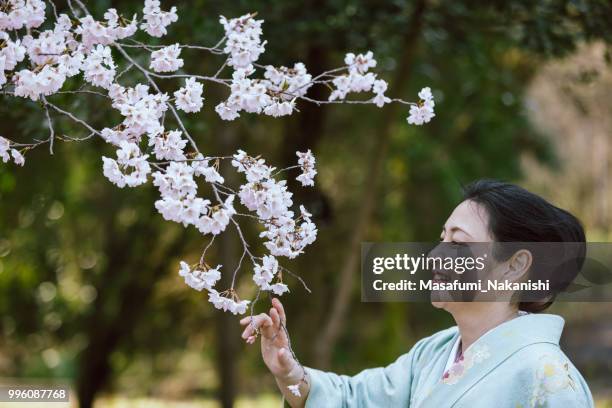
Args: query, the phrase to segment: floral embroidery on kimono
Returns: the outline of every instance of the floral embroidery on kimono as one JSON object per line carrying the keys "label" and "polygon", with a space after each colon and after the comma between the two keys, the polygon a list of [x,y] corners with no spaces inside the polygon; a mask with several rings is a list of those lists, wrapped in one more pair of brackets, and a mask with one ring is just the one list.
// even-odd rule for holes
{"label": "floral embroidery on kimono", "polygon": [[574,390],[576,389],[576,384],[569,371],[569,362],[559,356],[545,355],[540,358],[538,369],[535,372],[535,377],[534,386],[530,402],[530,407],[535,408],[540,407],[545,405],[550,396],[560,391],[570,387]]}
{"label": "floral embroidery on kimono", "polygon": [[479,363],[490,357],[489,347],[485,345],[474,344],[473,346],[468,348],[468,349],[451,367],[444,375],[442,379],[443,383],[451,385],[457,383],[474,365]]}

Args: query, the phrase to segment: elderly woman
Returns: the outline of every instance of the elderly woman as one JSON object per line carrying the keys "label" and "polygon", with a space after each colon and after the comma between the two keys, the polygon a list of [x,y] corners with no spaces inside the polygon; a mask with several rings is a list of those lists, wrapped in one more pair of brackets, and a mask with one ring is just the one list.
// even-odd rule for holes
{"label": "elderly woman", "polygon": [[[539,313],[552,304],[553,296],[539,301],[524,302],[515,300],[482,302],[433,301],[433,306],[450,312],[457,325],[418,341],[411,350],[386,367],[367,369],[352,377],[302,367],[293,357],[286,334],[280,322],[285,322],[285,314],[279,301],[274,299],[269,313],[243,319],[243,338],[253,341],[256,332],[261,331],[261,350],[264,361],[275,378],[282,393],[292,407],[386,407],[443,408],[447,407],[484,408],[554,407],[559,408],[593,407],[592,396],[584,379],[560,348],[559,341],[565,321],[559,316]],[[518,186],[491,180],[481,180],[466,187],[464,200],[454,210],[442,228],[441,242],[463,244],[487,242],[573,242],[584,247],[585,235],[580,222],[572,215]],[[534,262],[533,255],[529,250],[518,249],[514,252],[494,255],[492,268],[499,275],[515,281],[528,273]],[[582,265],[582,258],[576,260],[573,279]],[[564,275],[564,285],[570,283]]]}

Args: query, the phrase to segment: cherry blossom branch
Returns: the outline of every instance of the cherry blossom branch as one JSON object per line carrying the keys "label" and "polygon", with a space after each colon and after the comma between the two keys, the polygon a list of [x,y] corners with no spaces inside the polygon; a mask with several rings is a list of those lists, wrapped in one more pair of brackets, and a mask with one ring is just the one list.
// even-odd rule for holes
{"label": "cherry blossom branch", "polygon": [[[314,186],[315,159],[311,152],[296,152],[298,164],[278,170],[268,165],[263,158],[250,156],[242,150],[231,156],[203,155],[179,113],[195,114],[204,107],[203,84],[218,84],[229,90],[227,98],[216,105],[214,109],[222,120],[232,121],[244,114],[260,114],[277,117],[295,114],[298,101],[319,106],[330,104],[369,104],[381,107],[392,102],[409,106],[408,123],[419,125],[429,122],[435,115],[433,96],[429,88],[422,89],[417,103],[386,97],[387,83],[373,71],[377,64],[372,51],[361,54],[347,53],[343,65],[312,76],[304,64],[297,62],[292,67],[261,65],[258,61],[267,44],[262,38],[262,21],[253,13],[231,19],[219,18],[225,34],[213,47],[195,44],[152,45],[135,38],[138,32],[160,39],[178,18],[176,6],[164,11],[156,0],[145,0],[141,16],[135,15],[130,20],[113,9],[106,10],[101,21],[95,19],[81,0],[67,0],[71,16],[59,13],[54,3],[50,2],[54,19],[46,21],[45,4],[42,0],[4,0],[5,7],[0,12],[0,91],[5,98],[23,98],[41,102],[49,129],[49,138],[20,144],[0,136],[0,159],[24,165],[23,153],[47,143],[52,155],[56,141],[82,141],[98,136],[117,149],[116,158],[102,157],[104,175],[120,188],[135,187],[151,181],[159,189],[160,197],[154,204],[164,219],[197,229],[204,235],[212,235],[195,266],[182,261],[179,273],[188,285],[199,291],[205,290],[214,306],[233,313],[245,313],[250,301],[238,297],[235,286],[246,257],[251,261],[257,301],[262,291],[282,295],[290,290],[282,278],[283,272],[294,277],[310,292],[304,280],[281,265],[278,258],[296,258],[316,239],[317,229],[306,209],[293,201],[284,180],[277,179],[288,170],[299,169],[298,182],[305,187]],[[55,93],[77,98],[86,95],[102,96],[122,117],[121,122],[98,130],[74,114],[52,102]],[[206,255],[217,236],[232,223],[244,249],[233,272],[231,286],[219,293],[214,287],[220,278],[220,265],[214,268],[207,264]],[[180,53],[184,50],[193,50],[223,56],[212,76],[178,71],[185,65]],[[65,116],[89,131],[87,136],[79,138],[60,135],[55,131],[51,109]],[[265,254],[256,257],[241,228],[243,220],[258,224]],[[231,166],[246,178],[237,186],[230,186],[219,172],[219,160],[231,160]],[[171,95],[161,91],[160,80],[185,83]],[[83,73],[83,80],[77,90],[63,89],[67,79]],[[315,99],[309,91],[315,86],[322,86],[331,91],[327,99]],[[145,81],[129,88],[121,83],[131,72]],[[213,196],[210,200],[200,194],[202,185],[210,186]],[[366,99],[353,99],[352,94],[370,94]],[[167,129],[167,117],[179,128]],[[234,206],[239,204],[244,208],[239,211]]]}
{"label": "cherry blossom branch", "polygon": [[90,131],[91,133],[96,135],[102,137],[101,133],[89,125],[89,124],[73,115],[73,114],[60,108],[56,105],[47,101],[45,101],[45,105],[48,106],[52,108],[59,113],[60,113],[68,117],[75,122],[81,125]]}
{"label": "cherry blossom branch", "polygon": [[44,107],[47,120],[50,133],[49,138],[49,151],[52,156],[54,154],[53,150],[54,138],[54,130],[53,123],[51,119],[46,98],[44,96],[42,99],[44,103]]}
{"label": "cherry blossom branch", "polygon": [[[43,0],[0,0],[0,92],[4,98],[22,98],[41,103],[49,129],[48,139],[23,144],[0,136],[0,161],[24,165],[24,153],[47,143],[52,156],[56,141],[84,141],[97,136],[116,148],[116,158],[102,157],[102,170],[105,177],[120,188],[136,187],[151,181],[161,194],[154,206],[164,219],[196,229],[209,239],[195,265],[180,261],[179,274],[191,288],[208,293],[208,299],[216,308],[242,315],[249,309],[252,317],[262,292],[280,296],[290,291],[282,273],[295,277],[307,292],[311,292],[303,279],[280,264],[279,258],[294,259],[316,240],[318,231],[308,210],[294,201],[285,181],[278,178],[289,170],[300,169],[296,180],[304,187],[313,186],[316,174],[315,159],[311,151],[296,152],[297,164],[278,170],[258,156],[254,157],[241,150],[230,156],[203,155],[179,113],[194,114],[204,108],[203,83],[221,84],[230,93],[213,108],[222,120],[232,121],[244,114],[260,114],[277,117],[298,113],[297,101],[321,106],[329,104],[374,105],[380,108],[392,102],[409,106],[407,123],[417,125],[428,123],[435,115],[433,94],[429,88],[421,89],[417,103],[386,97],[387,82],[374,72],[377,63],[372,52],[346,54],[343,65],[312,76],[304,64],[297,62],[292,67],[261,65],[258,61],[268,43],[262,39],[262,20],[256,19],[257,12],[230,19],[221,16],[219,20],[224,30],[222,38],[212,47],[194,44],[151,45],[132,37],[139,35],[160,38],[166,35],[169,26],[178,20],[177,8],[162,10],[158,0],[145,0],[141,16],[135,14],[130,20],[111,8],[104,13],[103,20],[96,20],[81,0],[66,0],[71,15],[59,14],[54,2],[50,1],[53,19],[47,20],[46,6]],[[121,116],[121,121],[98,130],[74,114],[52,102],[55,93],[77,98],[86,95],[102,96]],[[230,288],[219,291],[215,288],[221,277],[220,266],[212,267],[207,262],[207,253],[218,235],[226,231],[231,222],[242,244],[242,253],[233,271]],[[177,72],[185,65],[180,53],[184,50],[196,50],[224,57],[212,76]],[[255,294],[253,302],[240,298],[235,288],[246,257],[250,260]],[[51,109],[88,130],[88,135],[80,138],[56,134]],[[255,223],[260,230],[259,237],[265,249],[263,256],[255,256],[241,226],[242,221]],[[219,160],[230,160],[232,169],[245,177],[237,186],[230,186],[219,172]],[[158,80],[183,83],[181,87],[170,94],[161,91]],[[315,99],[309,91],[315,86],[324,87],[330,91],[328,99]],[[63,89],[66,81],[81,74],[83,79],[77,90]],[[122,85],[123,79],[131,73],[146,80],[131,87]],[[210,187],[212,194],[210,200],[201,194],[202,185]],[[165,122],[170,115],[179,129],[168,129]],[[299,384],[288,386],[292,393],[299,393]],[[353,94],[368,94],[367,99],[353,99]],[[142,64],[143,56],[149,59],[149,65]],[[289,350],[299,364],[289,341]],[[229,78],[221,78],[222,74],[229,71]],[[289,340],[284,322],[281,326]],[[116,68],[125,64],[119,73]]]}

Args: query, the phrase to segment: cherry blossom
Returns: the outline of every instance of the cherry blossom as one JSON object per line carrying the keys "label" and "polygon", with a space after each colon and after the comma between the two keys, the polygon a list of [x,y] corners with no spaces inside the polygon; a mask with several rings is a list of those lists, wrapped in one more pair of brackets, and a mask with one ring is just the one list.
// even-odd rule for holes
{"label": "cherry blossom", "polygon": [[[121,188],[126,186],[133,187],[143,184],[147,181],[147,176],[150,172],[150,166],[147,160],[148,155],[143,155],[137,145],[133,143],[122,141],[120,147],[117,151],[117,160],[106,157],[102,157],[104,163],[103,168],[104,175],[112,182]],[[123,172],[131,170],[128,174]]]}
{"label": "cherry blossom", "polygon": [[132,36],[137,31],[137,17],[134,15],[130,24],[126,26],[119,25],[119,16],[116,9],[111,8],[104,14],[105,22],[103,23],[94,20],[92,16],[88,15],[80,19],[80,25],[74,32],[80,35],[82,44],[87,50],[98,44],[105,45],[112,44],[115,40],[122,39]]}
{"label": "cherry blossom", "polygon": [[187,141],[181,138],[182,131],[175,130],[157,134],[149,138],[149,146],[154,146],[154,154],[157,159],[162,160],[183,160],[185,157],[183,150],[187,144]]}
{"label": "cherry blossom", "polygon": [[85,76],[85,80],[93,85],[108,89],[113,82],[116,71],[116,66],[112,58],[110,46],[97,45],[85,59],[83,63],[83,69]]}
{"label": "cherry blossom", "polygon": [[232,217],[236,212],[233,206],[234,195],[230,195],[222,204],[211,208],[208,214],[202,216],[198,221],[196,226],[201,233],[206,235],[207,234],[217,235],[224,231],[229,224]]}
{"label": "cherry blossom", "polygon": [[265,42],[261,42],[262,28],[263,20],[257,20],[248,14],[238,18],[228,19],[221,15],[219,22],[223,25],[227,39],[223,51],[229,55],[228,60],[228,65],[238,69],[251,70],[253,62],[257,61],[259,57],[265,50]]}
{"label": "cherry blossom", "polygon": [[178,21],[177,9],[175,6],[171,7],[170,11],[162,11],[160,7],[160,0],[145,0],[145,5],[143,11],[144,22],[140,27],[150,35],[154,37],[161,37],[167,34],[167,27],[172,23]]}
{"label": "cherry blossom", "polygon": [[279,264],[275,257],[267,255],[262,258],[262,264],[255,264],[254,271],[253,280],[255,284],[264,290],[268,290],[273,279],[276,275],[279,269]]}
{"label": "cherry blossom", "polygon": [[210,291],[221,277],[221,274],[219,270],[222,267],[219,265],[214,268],[209,268],[198,266],[193,269],[185,262],[181,261],[180,266],[179,275],[184,278],[186,284],[196,290],[201,291],[205,289]]}
{"label": "cherry blossom", "polygon": [[302,172],[296,179],[304,186],[314,186],[314,178],[317,173],[315,166],[315,159],[310,150],[306,152],[295,152],[299,159],[298,164],[300,165]]}
{"label": "cherry blossom", "polygon": [[188,113],[199,112],[203,105],[203,99],[202,95],[203,91],[203,86],[201,83],[197,82],[195,78],[188,78],[185,82],[185,86],[173,93],[176,99],[175,103],[178,109]]}
{"label": "cherry blossom", "polygon": [[41,0],[7,0],[3,9],[4,11],[0,11],[0,30],[16,30],[24,28],[37,28],[45,21],[45,3]]}
{"label": "cherry blossom", "polygon": [[213,304],[215,308],[220,309],[224,311],[229,311],[233,314],[244,314],[246,311],[250,301],[246,300],[238,300],[228,297],[224,296],[212,288],[209,292],[209,301]]}
{"label": "cherry blossom", "polygon": [[374,58],[372,51],[369,51],[365,54],[360,54],[356,55],[353,53],[347,53],[345,57],[344,61],[349,68],[349,72],[353,73],[357,73],[362,75],[366,73],[370,68],[376,68],[377,62]]}
{"label": "cherry blossom", "polygon": [[16,149],[12,149],[11,151],[11,155],[13,158],[14,163],[20,166],[23,166],[25,163],[25,159],[23,155],[17,150]]}
{"label": "cherry blossom", "polygon": [[179,58],[181,51],[179,44],[174,44],[151,53],[151,59],[150,68],[157,72],[172,72],[177,70],[184,65],[184,61]]}
{"label": "cherry blossom", "polygon": [[10,148],[10,141],[4,137],[0,137],[0,157],[5,163],[9,161],[10,160],[10,156],[9,154],[11,149]]}
{"label": "cherry blossom", "polygon": [[300,384],[299,383],[297,384],[287,386],[288,390],[294,395],[298,397],[301,397],[301,392],[299,388]]}
{"label": "cherry blossom", "polygon": [[206,182],[210,183],[214,183],[223,184],[225,179],[219,174],[218,169],[209,165],[210,160],[206,159],[199,153],[195,158],[192,164],[192,167],[196,176],[204,176]]}
{"label": "cherry blossom", "polygon": [[434,101],[433,96],[429,87],[425,87],[417,94],[421,100],[418,105],[412,105],[410,108],[409,116],[407,119],[408,124],[421,125],[427,123],[435,116],[434,109],[435,104]]}

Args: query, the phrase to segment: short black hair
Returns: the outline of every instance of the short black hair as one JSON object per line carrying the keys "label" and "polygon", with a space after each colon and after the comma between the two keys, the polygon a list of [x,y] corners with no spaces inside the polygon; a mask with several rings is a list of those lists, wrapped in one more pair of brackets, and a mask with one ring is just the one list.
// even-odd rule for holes
{"label": "short black hair", "polygon": [[[586,241],[584,229],[579,219],[567,211],[552,204],[543,198],[517,185],[493,179],[480,179],[463,187],[463,199],[472,201],[481,205],[488,214],[489,222],[488,228],[495,242],[566,242],[579,243],[575,259],[577,263],[572,269],[573,276],[556,276],[565,284],[569,284],[576,276],[582,267],[586,251]],[[519,309],[531,312],[541,312],[553,303],[550,299],[545,302],[523,302],[519,303]],[[513,254],[509,253],[506,258]]]}

